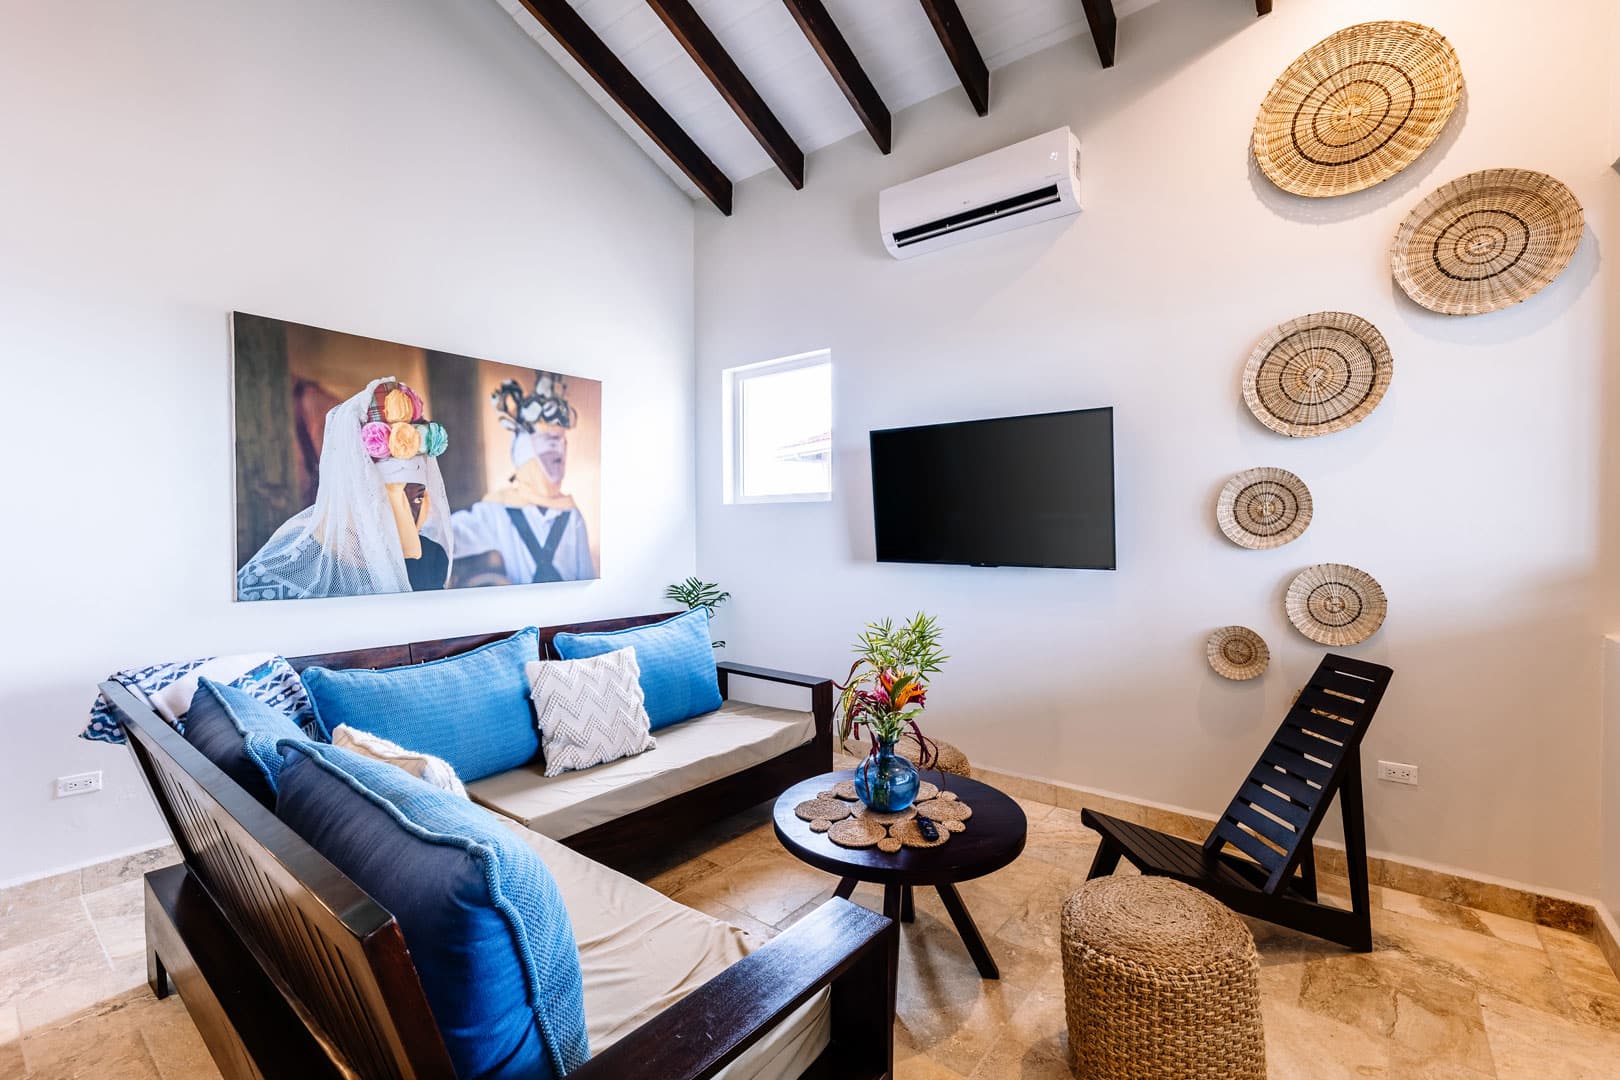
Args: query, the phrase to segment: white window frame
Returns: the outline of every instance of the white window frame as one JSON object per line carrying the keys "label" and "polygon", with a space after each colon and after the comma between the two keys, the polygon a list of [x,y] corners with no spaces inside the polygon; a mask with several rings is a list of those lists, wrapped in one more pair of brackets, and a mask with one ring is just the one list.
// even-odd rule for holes
{"label": "white window frame", "polygon": [[828,490],[820,492],[762,495],[745,495],[743,481],[742,394],[744,383],[755,377],[778,374],[826,364],[831,375],[832,359],[831,350],[826,348],[726,369],[722,372],[723,486],[725,504],[745,505],[779,503],[826,502],[832,498],[834,456],[832,446],[828,451]]}

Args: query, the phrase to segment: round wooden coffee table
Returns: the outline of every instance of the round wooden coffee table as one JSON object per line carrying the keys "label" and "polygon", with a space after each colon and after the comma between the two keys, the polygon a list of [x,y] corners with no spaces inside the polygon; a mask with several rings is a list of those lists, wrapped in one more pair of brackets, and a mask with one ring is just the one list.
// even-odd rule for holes
{"label": "round wooden coffee table", "polygon": [[890,854],[874,848],[855,849],[839,846],[825,834],[813,832],[794,812],[796,806],[854,775],[849,771],[827,773],[792,786],[777,799],[773,812],[776,835],[787,850],[806,863],[841,878],[835,894],[847,900],[859,882],[879,883],[884,887],[883,914],[899,922],[913,922],[913,887],[934,886],[983,979],[999,979],[998,968],[955,886],[960,882],[984,876],[1011,863],[1025,847],[1027,822],[1023,811],[1012,798],[981,782],[955,776],[943,776],[942,790],[952,791],[973,810],[965,831],[953,835],[945,844],[932,848],[905,848]]}

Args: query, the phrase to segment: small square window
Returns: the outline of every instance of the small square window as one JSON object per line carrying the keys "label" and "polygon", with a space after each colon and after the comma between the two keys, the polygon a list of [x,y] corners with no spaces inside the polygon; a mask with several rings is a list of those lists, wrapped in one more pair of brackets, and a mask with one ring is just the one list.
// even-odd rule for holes
{"label": "small square window", "polygon": [[725,497],[727,503],[829,500],[832,487],[831,455],[832,397],[830,352],[825,350],[726,370],[723,374]]}

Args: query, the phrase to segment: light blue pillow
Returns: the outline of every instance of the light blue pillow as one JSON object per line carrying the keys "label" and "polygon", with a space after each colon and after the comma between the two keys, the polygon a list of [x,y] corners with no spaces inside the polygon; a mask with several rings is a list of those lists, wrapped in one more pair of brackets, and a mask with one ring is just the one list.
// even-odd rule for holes
{"label": "light blue pillow", "polygon": [[201,679],[188,709],[184,737],[233,780],[265,805],[273,808],[282,755],[276,744],[281,740],[304,741],[308,737],[287,714],[267,704],[247,691],[205,678]]}
{"label": "light blue pillow", "polygon": [[553,640],[554,648],[562,659],[582,659],[629,647],[634,647],[651,731],[720,708],[722,704],[706,612],[701,607],[660,623],[616,631],[584,633],[557,633]]}
{"label": "light blue pillow", "polygon": [[589,1058],[578,950],[571,923],[555,881],[536,853],[490,812],[427,784],[396,767],[328,744],[282,742],[286,757],[275,810],[281,819],[396,918],[458,1078],[484,1080],[555,1080]]}
{"label": "light blue pillow", "polygon": [[463,781],[472,781],[524,765],[538,756],[540,746],[525,673],[525,663],[538,658],[538,630],[532,627],[478,649],[441,660],[380,670],[308,668],[302,676],[320,723],[329,732],[342,724],[383,737],[407,749],[444,758]]}

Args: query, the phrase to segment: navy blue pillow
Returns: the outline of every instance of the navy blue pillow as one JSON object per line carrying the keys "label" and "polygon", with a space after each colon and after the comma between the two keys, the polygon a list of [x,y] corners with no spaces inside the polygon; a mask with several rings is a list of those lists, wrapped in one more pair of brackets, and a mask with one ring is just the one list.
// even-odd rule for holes
{"label": "navy blue pillow", "polygon": [[382,737],[412,751],[434,755],[448,761],[462,781],[469,782],[524,765],[539,755],[539,734],[530,703],[525,665],[538,657],[538,630],[532,627],[468,653],[435,661],[381,670],[308,668],[302,676],[321,725],[329,732],[343,724]]}
{"label": "navy blue pillow", "polygon": [[308,736],[284,713],[242,690],[202,677],[187,712],[184,737],[233,780],[269,808],[274,808],[278,775],[282,764],[282,755],[276,744],[281,740],[306,741]]}
{"label": "navy blue pillow", "polygon": [[488,811],[431,786],[396,767],[330,745],[282,743],[285,756],[276,809],[280,818],[396,917],[457,1075],[465,1080],[554,1080],[589,1059],[581,974],[571,922],[553,878],[534,852]]}
{"label": "navy blue pillow", "polygon": [[706,610],[699,608],[662,622],[618,631],[556,634],[552,643],[562,659],[582,659],[633,646],[652,731],[718,709],[722,705]]}

